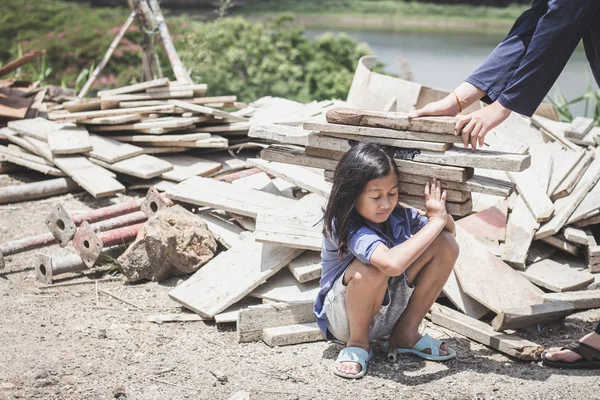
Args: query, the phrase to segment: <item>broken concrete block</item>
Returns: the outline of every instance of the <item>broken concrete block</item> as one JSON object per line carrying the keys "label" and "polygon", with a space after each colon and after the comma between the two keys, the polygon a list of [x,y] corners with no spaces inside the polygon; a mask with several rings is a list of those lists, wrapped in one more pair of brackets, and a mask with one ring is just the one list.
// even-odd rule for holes
{"label": "broken concrete block", "polygon": [[139,232],[136,239],[123,255],[117,259],[123,273],[129,281],[149,280],[159,281],[171,276],[176,276],[197,271],[200,267],[213,258],[217,249],[217,243],[202,218],[177,205],[159,211],[151,217]]}

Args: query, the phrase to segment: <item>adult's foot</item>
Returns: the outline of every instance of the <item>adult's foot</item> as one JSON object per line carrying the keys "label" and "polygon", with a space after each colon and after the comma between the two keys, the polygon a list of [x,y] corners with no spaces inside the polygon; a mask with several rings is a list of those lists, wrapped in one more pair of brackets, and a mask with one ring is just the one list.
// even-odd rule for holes
{"label": "adult's foot", "polygon": [[[581,356],[573,351],[569,350],[562,350],[558,347],[554,347],[549,349],[545,354],[546,358],[551,361],[557,361],[567,363],[573,363],[583,359]],[[593,332],[586,335],[582,338],[579,341],[588,345],[600,351],[600,335],[594,332]]]}

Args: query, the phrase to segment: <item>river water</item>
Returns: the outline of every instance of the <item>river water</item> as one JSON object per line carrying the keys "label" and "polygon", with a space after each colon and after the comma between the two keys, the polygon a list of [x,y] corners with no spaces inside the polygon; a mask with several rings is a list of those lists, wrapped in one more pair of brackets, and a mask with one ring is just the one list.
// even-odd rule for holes
{"label": "river water", "polygon": [[[385,71],[402,76],[407,69],[412,76],[412,81],[438,89],[450,90],[456,87],[480,65],[503,38],[502,35],[485,35],[473,33],[433,32],[390,32],[346,31],[345,33],[359,41],[368,44],[372,51],[386,66]],[[593,89],[598,89],[581,45],[573,55],[558,80],[557,85],[568,100],[574,99],[585,93],[588,80],[592,82]],[[573,115],[583,115],[584,111],[583,102],[571,107]],[[326,30],[307,29],[307,36],[311,38],[324,34]]]}

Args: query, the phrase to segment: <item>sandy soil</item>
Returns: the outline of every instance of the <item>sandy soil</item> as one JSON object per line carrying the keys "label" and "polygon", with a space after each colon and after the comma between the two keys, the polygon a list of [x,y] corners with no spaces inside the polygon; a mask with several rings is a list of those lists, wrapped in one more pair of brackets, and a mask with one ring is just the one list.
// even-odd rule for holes
{"label": "sandy soil", "polygon": [[[368,375],[360,381],[347,381],[332,375],[330,369],[341,346],[333,343],[321,342],[272,349],[262,343],[238,344],[234,325],[217,326],[211,322],[157,323],[146,322],[147,315],[184,312],[166,293],[177,284],[177,278],[167,282],[130,285],[117,281],[99,283],[99,288],[114,294],[137,306],[129,305],[101,293],[97,297],[95,283],[45,289],[35,279],[32,268],[37,250],[8,258],[6,268],[0,272],[0,399],[112,399],[123,391],[128,399],[227,399],[239,391],[250,392],[250,399],[523,399],[600,399],[600,374],[596,371],[564,371],[545,368],[538,364],[516,361],[454,333],[428,324],[427,329],[432,335],[443,338],[458,351],[458,358],[443,365],[407,356],[390,365],[378,351],[370,364]],[[129,198],[121,196],[108,200],[96,200],[85,193],[26,203],[0,206],[0,242],[46,232],[44,219],[51,206],[60,201],[72,212],[103,206]],[[592,330],[600,316],[600,309],[573,314],[564,322],[518,333],[545,346],[567,343]],[[0,175],[0,187],[27,180],[33,176]],[[105,273],[62,278],[60,282],[88,281],[109,276]],[[55,246],[44,250],[52,255],[71,251]]]}

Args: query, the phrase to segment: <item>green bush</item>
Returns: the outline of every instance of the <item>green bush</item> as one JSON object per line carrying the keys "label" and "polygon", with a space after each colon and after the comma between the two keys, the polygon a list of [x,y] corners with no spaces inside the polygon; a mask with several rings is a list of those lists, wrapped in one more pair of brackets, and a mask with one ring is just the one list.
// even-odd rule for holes
{"label": "green bush", "polygon": [[303,30],[292,25],[292,17],[284,16],[277,19],[260,22],[253,22],[240,18],[226,18],[213,22],[201,24],[186,35],[184,45],[181,53],[184,64],[190,68],[193,80],[209,84],[209,94],[235,94],[243,101],[250,101],[266,95],[285,97],[303,102],[335,98],[345,98],[350,86],[357,61],[362,56],[370,53],[367,46],[358,43],[346,35],[326,35],[313,40],[306,39]]}
{"label": "green bush", "polygon": [[[81,71],[100,61],[121,26],[126,20],[130,12],[127,8],[116,7],[93,8],[88,5],[55,0],[0,0],[0,63],[5,63],[17,57],[20,51],[24,52],[34,49],[47,49],[45,63],[53,70],[46,80],[57,85],[63,83],[70,87],[75,87],[75,82]],[[140,47],[141,35],[135,22],[124,37],[96,84],[101,87],[129,83],[134,80],[139,80],[141,75],[141,64]],[[42,67],[39,60],[38,65],[33,63],[32,68],[28,68],[23,72]],[[32,79],[34,74],[22,74],[21,79]]]}

